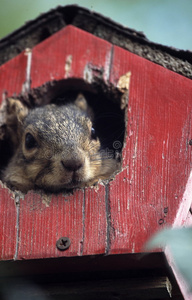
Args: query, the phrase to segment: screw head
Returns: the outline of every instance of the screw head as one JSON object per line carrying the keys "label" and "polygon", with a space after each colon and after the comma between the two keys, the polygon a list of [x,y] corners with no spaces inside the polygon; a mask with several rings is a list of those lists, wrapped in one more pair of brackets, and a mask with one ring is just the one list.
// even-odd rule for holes
{"label": "screw head", "polygon": [[63,251],[67,250],[70,246],[71,242],[69,238],[67,237],[61,237],[58,241],[57,239],[56,246],[58,249],[58,250]]}

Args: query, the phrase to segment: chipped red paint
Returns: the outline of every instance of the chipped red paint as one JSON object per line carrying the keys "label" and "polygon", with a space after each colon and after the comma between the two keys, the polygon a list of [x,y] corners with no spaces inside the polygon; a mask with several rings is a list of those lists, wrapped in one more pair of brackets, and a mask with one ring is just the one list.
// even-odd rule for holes
{"label": "chipped red paint", "polygon": [[1,66],[0,67],[0,90],[1,100],[2,102],[3,93],[6,92],[8,93],[8,96],[12,96],[15,94],[19,94],[23,90],[23,86],[26,80],[27,59],[27,57],[23,51],[22,53],[17,56]]}
{"label": "chipped red paint", "polygon": [[32,52],[31,81],[31,88],[35,88],[44,84],[45,82],[70,78],[81,78],[91,82],[92,74],[91,66],[95,66],[99,70],[104,70],[102,75],[104,80],[107,81],[109,76],[111,53],[112,45],[109,43],[96,37],[94,37],[90,34],[72,26],[67,26],[46,40],[35,47]]}

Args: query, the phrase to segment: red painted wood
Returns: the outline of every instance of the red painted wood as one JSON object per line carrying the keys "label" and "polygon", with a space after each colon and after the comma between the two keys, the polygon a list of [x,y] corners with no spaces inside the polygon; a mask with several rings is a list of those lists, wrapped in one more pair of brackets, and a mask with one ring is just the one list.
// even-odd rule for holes
{"label": "red painted wood", "polygon": [[14,195],[0,185],[0,242],[0,260],[9,260],[14,258],[16,253],[17,243],[17,211],[15,203],[15,199]]}
{"label": "red painted wood", "polygon": [[[24,199],[20,201],[20,219],[19,242],[19,246],[17,259],[45,258],[48,257],[73,256],[81,255],[82,250],[83,232],[83,203],[84,195],[83,191],[79,191],[71,195],[61,195],[63,194],[48,197],[44,194],[40,194],[29,192]],[[61,237],[68,237],[72,243],[69,249],[63,252],[59,251],[56,247],[56,241]]]}
{"label": "red painted wood", "polygon": [[[76,256],[105,253],[106,241],[106,233],[107,229],[105,209],[105,187],[102,185],[96,189],[87,188],[84,192],[81,190],[75,192],[74,195],[61,195],[48,197],[42,194],[38,194],[31,192],[26,195],[25,199],[20,201],[20,217],[19,246],[17,259],[45,258],[47,257]],[[64,252],[57,250],[56,245],[56,241],[63,236],[69,237],[71,241],[71,245],[69,249]]]}
{"label": "red painted wood", "polygon": [[175,218],[181,202],[189,175],[192,150],[188,143],[191,138],[191,125],[192,105],[191,99],[192,91],[192,85],[190,80],[137,56],[117,47],[114,47],[113,66],[111,73],[111,80],[115,85],[121,76],[131,70],[131,80],[129,96],[126,147],[123,152],[123,170],[110,185],[109,201],[111,214],[111,232],[110,230],[111,244],[110,253],[138,252],[142,251],[144,244],[153,233],[162,228],[163,224],[167,225],[171,225]]}
{"label": "red painted wood", "polygon": [[84,232],[83,255],[96,254],[101,254],[105,253],[107,246],[107,221],[106,214],[105,191],[105,187],[102,185],[100,185],[96,188],[85,188],[85,217],[84,228],[85,226]]}
{"label": "red painted wood", "polygon": [[[0,190],[0,242],[0,260],[7,260],[15,258],[17,251],[17,245],[18,213],[18,209],[15,204],[15,195],[1,185]],[[26,72],[27,58],[24,52],[19,55],[5,64],[0,67],[0,104],[5,97],[5,93],[10,96],[21,93],[26,77]]]}
{"label": "red painted wood", "polygon": [[5,64],[1,66],[0,67],[0,103],[2,102],[3,98],[3,93],[7,92],[8,97],[15,95],[13,94],[20,94],[23,88],[23,84],[25,83],[26,77],[27,55],[26,57],[25,52],[22,52],[22,53],[9,61]]}
{"label": "red painted wood", "polygon": [[[109,65],[111,57],[111,44],[77,28],[70,25],[61,30],[35,47],[32,52],[31,82],[31,87],[35,88],[42,85],[46,82],[55,80],[59,80],[69,78],[78,78],[85,79],[85,81],[90,81],[94,72],[101,77],[105,80],[107,80],[109,75]],[[90,69],[94,65],[94,71]],[[99,73],[101,69],[102,74]]]}

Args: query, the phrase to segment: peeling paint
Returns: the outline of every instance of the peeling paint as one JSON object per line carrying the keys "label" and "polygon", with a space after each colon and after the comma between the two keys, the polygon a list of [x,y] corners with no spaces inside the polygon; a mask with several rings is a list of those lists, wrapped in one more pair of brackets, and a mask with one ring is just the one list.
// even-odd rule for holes
{"label": "peeling paint", "polygon": [[52,196],[50,195],[42,194],[42,203],[47,207],[49,207],[51,202]]}
{"label": "peeling paint", "polygon": [[104,79],[107,83],[110,79],[110,76],[112,63],[113,55],[113,47],[110,52],[107,52],[105,59],[104,75]]}
{"label": "peeling paint", "polygon": [[31,80],[30,75],[31,77],[31,71],[32,55],[32,50],[30,48],[26,48],[24,54],[25,55],[27,56],[27,60],[26,73],[26,79],[22,87],[22,93],[28,93],[30,90]]}
{"label": "peeling paint", "polygon": [[5,189],[7,189],[11,195],[11,196],[14,200],[15,201],[15,205],[17,205],[18,199],[22,199],[23,200],[24,198],[24,194],[21,192],[17,190],[14,191],[10,189],[9,188],[7,185],[0,180],[0,188]]}
{"label": "peeling paint", "polygon": [[124,93],[129,90],[130,83],[131,73],[130,71],[120,77],[117,84],[117,88],[123,93]]}
{"label": "peeling paint", "polygon": [[130,208],[130,199],[128,197],[127,202],[127,210],[131,209]]}
{"label": "peeling paint", "polygon": [[117,89],[118,87],[119,91],[123,93],[122,97],[121,98],[121,109],[125,109],[127,103],[129,87],[130,85],[131,72],[130,71],[120,77],[117,84]]}
{"label": "peeling paint", "polygon": [[137,155],[138,141],[138,136],[137,134],[136,138],[134,150],[134,153],[132,157],[134,159],[136,159]]}
{"label": "peeling paint", "polygon": [[91,83],[92,83],[93,77],[92,70],[89,65],[90,64],[86,64],[86,65],[84,69],[83,77],[86,82]]}
{"label": "peeling paint", "polygon": [[68,55],[66,58],[65,65],[65,69],[64,67],[65,71],[65,78],[68,78],[70,74],[72,63],[73,58],[72,55]]}
{"label": "peeling paint", "polygon": [[7,115],[6,117],[7,109],[7,103],[5,99],[4,98],[3,96],[3,100],[0,107],[0,140],[3,140],[5,137],[5,131],[4,126],[6,123],[6,119]]}
{"label": "peeling paint", "polygon": [[90,84],[94,82],[93,81],[97,78],[104,80],[103,79],[104,71],[103,67],[101,67],[94,65],[90,63],[87,63],[85,66],[83,74],[83,77],[86,82]]}

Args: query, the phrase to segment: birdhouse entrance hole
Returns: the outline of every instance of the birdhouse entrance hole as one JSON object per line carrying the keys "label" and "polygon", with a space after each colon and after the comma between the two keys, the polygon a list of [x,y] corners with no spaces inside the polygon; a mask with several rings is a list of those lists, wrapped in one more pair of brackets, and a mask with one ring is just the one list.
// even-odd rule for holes
{"label": "birdhouse entrance hole", "polygon": [[[84,81],[79,79],[68,79],[59,81],[49,82],[42,86],[36,89],[30,90],[29,93],[21,94],[12,98],[19,99],[26,107],[30,109],[43,106],[47,104],[53,103],[57,105],[64,105],[75,101],[79,93],[83,94],[93,112],[94,117],[93,124],[99,138],[101,145],[101,151],[105,151],[110,156],[121,163],[121,155],[124,143],[125,133],[125,112],[126,104],[122,105],[122,93],[116,88],[112,86],[108,86],[103,82],[98,81],[93,84],[88,84]],[[0,114],[0,148],[1,152],[0,163],[0,169],[2,174],[4,169],[5,169],[14,153],[14,149],[8,126],[10,119],[8,106],[9,98],[2,103]],[[17,128],[13,123],[11,132],[16,134]]]}

